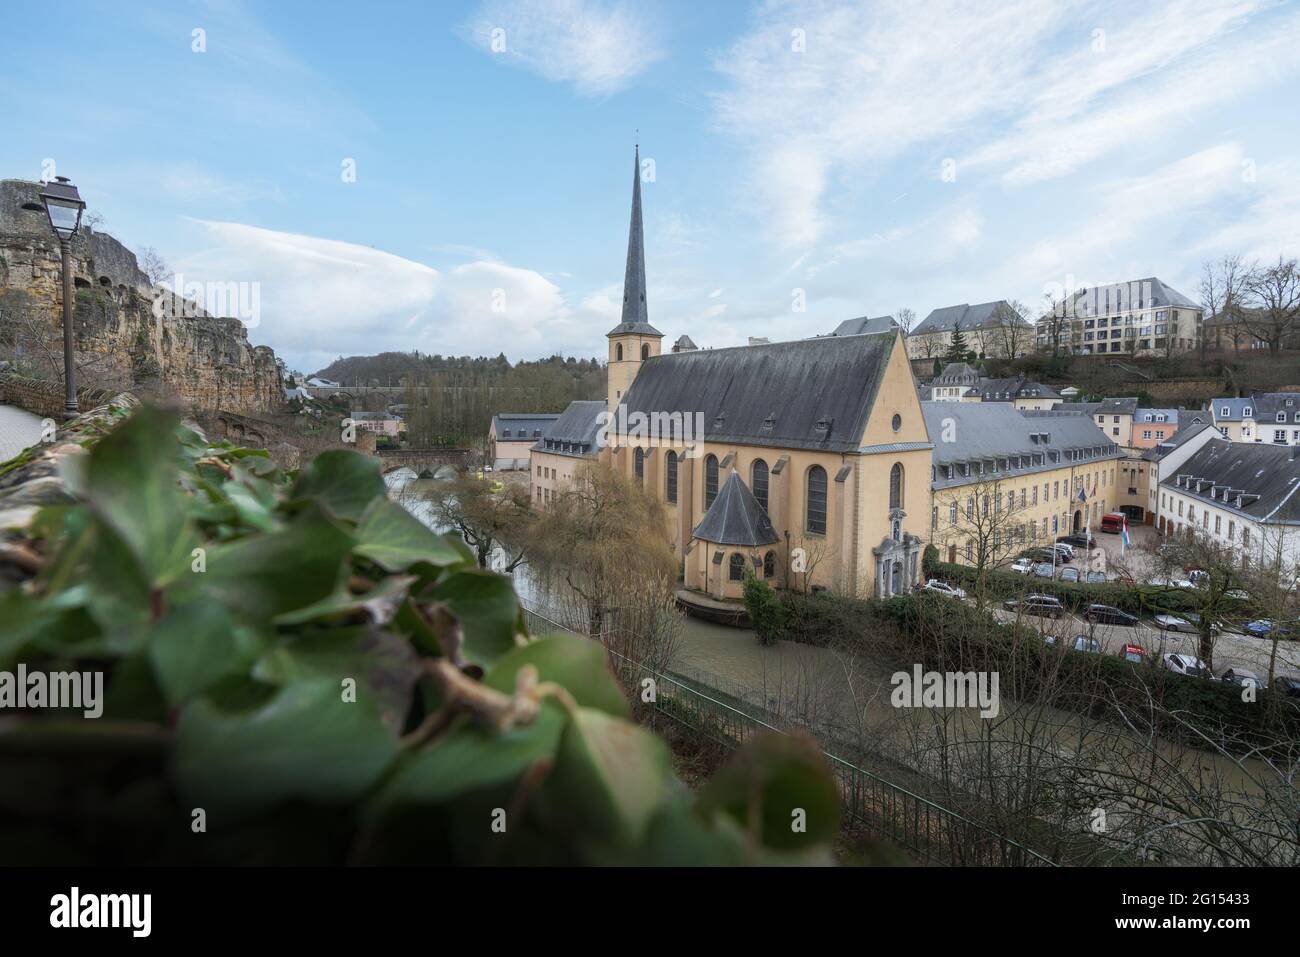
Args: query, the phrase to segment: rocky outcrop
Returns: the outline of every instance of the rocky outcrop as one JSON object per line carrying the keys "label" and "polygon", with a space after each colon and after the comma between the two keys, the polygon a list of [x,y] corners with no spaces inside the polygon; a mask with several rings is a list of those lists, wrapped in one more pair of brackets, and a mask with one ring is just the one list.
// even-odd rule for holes
{"label": "rocky outcrop", "polygon": [[[196,411],[224,409],[255,414],[275,409],[282,403],[282,385],[274,353],[269,347],[250,345],[244,325],[237,319],[211,316],[198,307],[155,309],[154,291],[132,252],[108,234],[83,226],[73,241],[77,359],[84,384],[97,388],[152,393],[175,398]],[[62,331],[61,255],[40,200],[40,183],[5,179],[0,182],[0,348],[14,355],[28,373],[61,377]]]}

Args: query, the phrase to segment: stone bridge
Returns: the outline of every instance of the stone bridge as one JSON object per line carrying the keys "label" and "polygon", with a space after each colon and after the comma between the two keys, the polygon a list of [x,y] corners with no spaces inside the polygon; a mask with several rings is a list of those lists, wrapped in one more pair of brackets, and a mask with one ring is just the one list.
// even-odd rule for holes
{"label": "stone bridge", "polygon": [[223,410],[208,415],[209,422],[214,425],[217,436],[251,448],[267,449],[281,438],[281,430],[275,424],[244,415]]}
{"label": "stone bridge", "polygon": [[464,471],[473,464],[474,450],[461,448],[435,448],[431,449],[408,449],[376,450],[373,454],[380,460],[382,472],[386,474],[402,467],[409,468],[422,478],[433,477],[440,467],[450,465],[458,471]]}

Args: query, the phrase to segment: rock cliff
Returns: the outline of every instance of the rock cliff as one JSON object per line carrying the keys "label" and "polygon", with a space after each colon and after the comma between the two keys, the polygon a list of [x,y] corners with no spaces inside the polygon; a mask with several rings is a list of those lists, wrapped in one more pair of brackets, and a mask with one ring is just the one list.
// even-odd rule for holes
{"label": "rock cliff", "polygon": [[[132,252],[113,237],[83,225],[73,242],[77,358],[82,386],[159,393],[177,398],[193,409],[259,413],[277,408],[282,402],[282,384],[275,356],[270,347],[250,345],[244,325],[237,319],[211,316],[199,308],[158,310],[163,318],[155,316],[154,291]],[[0,358],[13,357],[21,370],[31,375],[62,377],[62,291],[60,250],[40,201],[40,183],[4,179],[0,183]]]}

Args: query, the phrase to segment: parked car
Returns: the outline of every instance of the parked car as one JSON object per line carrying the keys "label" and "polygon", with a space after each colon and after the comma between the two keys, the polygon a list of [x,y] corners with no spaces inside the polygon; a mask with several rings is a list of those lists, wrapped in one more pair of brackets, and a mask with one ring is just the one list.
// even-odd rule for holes
{"label": "parked car", "polygon": [[1044,617],[1059,618],[1063,617],[1065,610],[1060,600],[1051,595],[1030,594],[1021,599],[1008,599],[1003,603],[1006,610]]}
{"label": "parked car", "polygon": [[1049,562],[1043,562],[1036,565],[1033,570],[1033,574],[1038,578],[1053,579],[1055,572],[1055,566]]}
{"label": "parked car", "polygon": [[1083,616],[1085,620],[1091,623],[1099,623],[1119,625],[1130,627],[1135,626],[1140,622],[1136,616],[1111,606],[1100,604],[1091,604],[1086,609]]}
{"label": "parked car", "polygon": [[1269,619],[1258,619],[1247,623],[1244,627],[1245,633],[1257,637],[1264,637],[1271,638],[1275,635],[1281,637],[1292,635],[1292,629],[1286,626]]}
{"label": "parked car", "polygon": [[1019,557],[1035,562],[1053,562],[1058,556],[1052,548],[1044,547],[1036,547],[1025,550]]}
{"label": "parked car", "polygon": [[1087,584],[1102,584],[1106,583],[1107,579],[1105,572],[1095,570],[1087,572]]}
{"label": "parked car", "polygon": [[[1101,653],[1102,649],[1100,642],[1096,639],[1083,635],[1075,635],[1067,646],[1071,650],[1088,653]],[[1048,635],[1043,637],[1046,645],[1053,647],[1060,647],[1060,641],[1057,635]]]}
{"label": "parked car", "polygon": [[1250,597],[1249,593],[1243,589],[1236,588],[1230,589],[1225,592],[1225,597],[1231,598],[1238,601],[1248,601]]}
{"label": "parked car", "polygon": [[1285,697],[1290,698],[1300,699],[1300,679],[1289,676],[1279,676],[1274,678],[1273,691]]}
{"label": "parked car", "polygon": [[1179,653],[1167,653],[1162,656],[1161,662],[1162,666],[1169,670],[1178,673],[1194,677],[1213,678],[1212,674],[1201,659],[1195,656]]}
{"label": "parked car", "polygon": [[1078,583],[1080,580],[1080,570],[1074,566],[1060,569],[1059,578],[1060,581],[1065,582]]}
{"label": "parked car", "polygon": [[966,598],[966,593],[963,589],[945,582],[935,579],[929,579],[923,587],[923,590],[935,592],[943,595],[961,600]]}
{"label": "parked car", "polygon": [[1095,540],[1090,540],[1089,536],[1082,534],[1069,534],[1056,537],[1056,543],[1085,548],[1091,547],[1095,547]]}
{"label": "parked car", "polygon": [[1021,574],[1028,574],[1032,571],[1034,564],[1030,559],[1024,558],[1019,558],[1009,566],[1009,570]]}
{"label": "parked car", "polygon": [[[1185,613],[1184,615],[1162,614],[1154,616],[1154,622],[1159,629],[1174,632],[1198,634],[1200,630],[1200,616],[1194,613]],[[1216,622],[1211,624],[1211,633],[1218,633],[1221,629],[1220,625]]]}
{"label": "parked car", "polygon": [[1148,654],[1145,648],[1139,645],[1128,643],[1123,646],[1119,653],[1120,657],[1128,661],[1139,664],[1144,663],[1147,659]]}
{"label": "parked car", "polygon": [[1238,685],[1242,687],[1251,686],[1263,691],[1266,686],[1262,680],[1252,671],[1239,668],[1228,668],[1217,679],[1222,682]]}
{"label": "parked car", "polygon": [[1056,554],[1058,562],[1067,563],[1073,562],[1076,556],[1074,548],[1067,544],[1059,543],[1052,547]]}

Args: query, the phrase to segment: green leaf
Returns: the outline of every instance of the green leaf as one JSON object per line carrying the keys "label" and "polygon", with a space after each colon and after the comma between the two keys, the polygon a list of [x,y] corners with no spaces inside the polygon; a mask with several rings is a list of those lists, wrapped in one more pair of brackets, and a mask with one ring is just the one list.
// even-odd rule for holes
{"label": "green leaf", "polygon": [[321,600],[298,610],[276,616],[273,620],[276,624],[285,625],[299,624],[322,618],[330,618],[365,611],[373,623],[386,624],[392,621],[399,608],[405,601],[411,583],[415,581],[414,576],[400,576],[394,575],[384,579],[373,588],[361,594],[355,594],[343,588]]}
{"label": "green leaf", "polygon": [[180,451],[175,435],[176,415],[154,408],[145,406],[93,445],[84,470],[84,495],[97,517],[119,536],[151,585],[162,584],[186,568],[191,550],[198,540],[189,520],[184,497],[177,480]]}
{"label": "green leaf", "polygon": [[249,620],[258,621],[308,606],[331,595],[339,585],[354,541],[350,535],[327,517],[318,507],[312,505],[279,530],[238,540],[211,548],[207,556],[207,571],[193,576],[192,587],[203,589],[216,597],[235,613]]}
{"label": "green leaf", "polygon": [[275,523],[271,510],[261,501],[254,494],[248,487],[241,483],[233,481],[223,483],[222,489],[227,499],[234,508],[239,519],[246,525],[262,531],[270,531],[274,529]]}
{"label": "green leaf", "polygon": [[404,571],[412,565],[422,561],[442,566],[462,562],[462,557],[449,541],[431,530],[401,506],[383,496],[372,501],[361,518],[356,533],[359,544],[355,552],[374,561],[387,571]]}
{"label": "green leaf", "polygon": [[514,634],[518,612],[518,603],[509,578],[490,571],[476,569],[453,573],[430,591],[430,600],[445,602],[454,616],[459,619],[463,632],[463,653],[467,661],[486,667],[515,647]]}
{"label": "green leaf", "polygon": [[380,778],[397,755],[398,741],[382,724],[372,698],[361,693],[355,702],[344,702],[339,682],[330,680],[300,681],[284,687],[253,711],[231,713],[205,696],[184,707],[177,730],[174,771],[179,788],[195,806],[249,811],[294,799],[326,804],[355,801]]}
{"label": "green leaf", "polygon": [[245,671],[250,659],[240,653],[240,644],[236,638],[234,625],[226,609],[215,600],[202,599],[171,608],[151,631],[147,654],[169,705],[176,705],[207,689],[226,676]]}
{"label": "green leaf", "polygon": [[[751,737],[733,759],[716,772],[699,796],[697,808],[705,816],[725,814],[746,830],[756,825],[758,830],[751,835],[765,847],[784,850],[805,849],[831,841],[839,829],[839,797],[834,778],[816,742],[804,735],[765,733]],[[791,824],[802,819],[804,830],[800,833]]]}
{"label": "green leaf", "polygon": [[386,496],[387,490],[382,477],[378,460],[354,451],[334,449],[319,454],[301,471],[293,491],[293,499],[314,499],[335,517],[358,521],[375,497]]}
{"label": "green leaf", "polygon": [[508,694],[515,692],[516,672],[527,663],[537,667],[540,680],[556,683],[567,689],[580,705],[597,709],[618,717],[630,718],[630,707],[621,687],[610,670],[606,650],[599,642],[574,635],[556,634],[513,649],[497,660],[484,677],[482,684]]}

